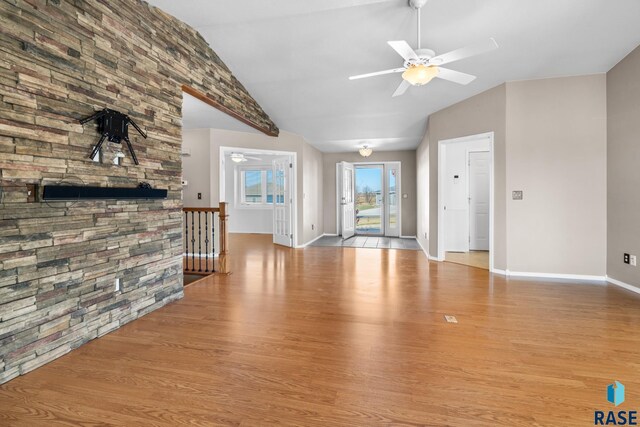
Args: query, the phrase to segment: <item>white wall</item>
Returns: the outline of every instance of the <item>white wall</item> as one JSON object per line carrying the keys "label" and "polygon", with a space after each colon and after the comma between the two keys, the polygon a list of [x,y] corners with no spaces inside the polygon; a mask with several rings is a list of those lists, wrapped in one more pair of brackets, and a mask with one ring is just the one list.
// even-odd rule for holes
{"label": "white wall", "polygon": [[508,267],[510,271],[542,273],[606,276],[606,163],[607,159],[606,78],[604,74],[507,83],[507,191],[524,190],[524,199],[518,202],[508,197],[507,208]]}
{"label": "white wall", "polygon": [[[445,179],[443,183],[444,195],[443,201],[446,207],[445,224],[445,240],[444,245],[445,251],[458,251],[465,250],[466,244],[460,243],[468,240],[469,222],[468,179],[467,155],[469,151],[490,151],[490,143],[489,139],[484,138],[480,140],[448,143],[445,149],[445,158],[446,162],[444,171]],[[453,178],[458,175],[458,179]]]}
{"label": "white wall", "polygon": [[[182,166],[183,180],[188,180],[188,185],[183,187],[183,203],[185,207],[211,207],[211,170],[209,162],[210,154],[210,137],[208,129],[197,129],[195,130],[183,130],[183,138],[182,151],[189,151],[191,155],[182,157]],[[202,199],[198,200],[196,195],[199,191],[202,195]],[[216,202],[213,206],[218,206]]]}
{"label": "white wall", "polygon": [[417,207],[416,222],[417,240],[421,247],[428,255],[429,243],[429,223],[430,199],[429,195],[430,187],[430,176],[429,160],[430,150],[429,145],[430,143],[428,133],[426,133],[420,145],[416,151],[416,175],[417,181],[416,185]]}
{"label": "white wall", "polygon": [[[603,277],[606,273],[606,130],[607,123],[605,75],[594,75],[507,83],[433,114],[429,118],[427,132],[418,152],[419,189],[430,185],[429,195],[419,192],[418,213],[418,231],[421,244],[428,245],[430,255],[437,256],[438,230],[438,141],[494,131],[494,189],[495,195],[494,268],[514,272],[593,276]],[[524,190],[524,201],[510,200],[513,190]]]}
{"label": "white wall", "polygon": [[309,242],[313,240],[324,232],[323,221],[323,193],[325,189],[324,185],[323,166],[323,154],[313,146],[305,143],[303,151],[302,169],[303,173],[302,179],[303,185],[303,231],[302,242]]}
{"label": "white wall", "polygon": [[607,73],[607,97],[608,127],[607,168],[608,204],[607,273],[609,277],[636,287],[640,288],[640,267],[623,263],[623,253],[640,256],[640,197],[638,197],[638,183],[640,183],[640,170],[638,159],[640,159],[640,85],[640,46]]}

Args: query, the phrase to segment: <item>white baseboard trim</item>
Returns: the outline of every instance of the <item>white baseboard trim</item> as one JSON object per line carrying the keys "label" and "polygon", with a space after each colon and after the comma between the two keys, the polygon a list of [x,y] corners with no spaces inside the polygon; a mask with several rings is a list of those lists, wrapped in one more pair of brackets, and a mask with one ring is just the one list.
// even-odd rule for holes
{"label": "white baseboard trim", "polygon": [[[587,275],[565,274],[548,273],[528,272],[518,272],[493,268],[490,273],[501,275],[501,276],[517,278],[517,277],[526,278],[556,279],[586,281],[595,281],[604,282],[607,280],[606,276]],[[429,260],[440,262],[446,261],[440,258],[429,255],[418,241],[418,243],[427,256]],[[640,293],[640,289],[636,288],[636,292]]]}
{"label": "white baseboard trim", "polygon": [[419,239],[416,238],[416,242],[417,242],[422,251],[429,260],[430,258],[430,257],[427,250],[424,248]]}
{"label": "white baseboard trim", "polygon": [[416,236],[416,242],[418,242],[418,246],[420,246],[420,247],[429,261],[431,258],[430,254],[429,256],[429,251],[424,248],[424,245],[423,247],[421,242],[420,244],[420,238],[419,240]]}
{"label": "white baseboard trim", "polygon": [[417,236],[413,235],[414,236],[406,236],[400,235],[399,238],[408,239],[416,239],[417,241]]}
{"label": "white baseboard trim", "polygon": [[589,275],[567,274],[550,273],[532,272],[517,272],[513,271],[505,270],[505,276],[510,277],[534,278],[555,279],[571,280],[588,281],[595,281],[606,282],[606,276]]}
{"label": "white baseboard trim", "polygon": [[607,282],[619,287],[623,288],[632,292],[640,294],[640,288],[637,287],[607,276],[606,275],[606,280]]}
{"label": "white baseboard trim", "polygon": [[325,236],[332,236],[328,234],[322,234],[318,236],[310,241],[307,242],[301,245],[298,245],[294,247],[296,248],[304,248],[313,243],[321,238]]}
{"label": "white baseboard trim", "polygon": [[323,236],[329,236],[336,237],[340,235],[333,233],[332,233],[324,233]]}

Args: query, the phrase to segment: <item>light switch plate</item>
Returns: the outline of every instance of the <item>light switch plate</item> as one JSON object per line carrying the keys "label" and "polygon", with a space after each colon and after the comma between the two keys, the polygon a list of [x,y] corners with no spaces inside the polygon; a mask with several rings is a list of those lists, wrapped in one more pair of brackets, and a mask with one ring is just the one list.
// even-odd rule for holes
{"label": "light switch plate", "polygon": [[38,193],[38,186],[35,184],[27,184],[27,201],[28,203],[32,203],[37,201]]}
{"label": "light switch plate", "polygon": [[633,266],[637,266],[637,262],[636,257],[635,255],[631,255],[630,258],[630,265]]}
{"label": "light switch plate", "polygon": [[517,191],[512,191],[512,199],[515,200],[523,200],[523,191],[521,190],[515,190]]}

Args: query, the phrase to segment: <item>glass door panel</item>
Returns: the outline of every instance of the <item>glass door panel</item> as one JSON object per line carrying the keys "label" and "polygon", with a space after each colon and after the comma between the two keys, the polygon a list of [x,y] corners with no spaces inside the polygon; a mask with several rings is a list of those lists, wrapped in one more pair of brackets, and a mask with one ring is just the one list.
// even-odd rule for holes
{"label": "glass door panel", "polygon": [[355,174],[356,200],[356,234],[377,235],[384,235],[384,208],[383,165],[367,165],[365,166],[356,166]]}
{"label": "glass door panel", "polygon": [[397,237],[400,235],[400,211],[399,207],[400,187],[400,174],[399,163],[388,163],[385,165],[386,183],[386,212],[387,216],[386,221],[386,236]]}

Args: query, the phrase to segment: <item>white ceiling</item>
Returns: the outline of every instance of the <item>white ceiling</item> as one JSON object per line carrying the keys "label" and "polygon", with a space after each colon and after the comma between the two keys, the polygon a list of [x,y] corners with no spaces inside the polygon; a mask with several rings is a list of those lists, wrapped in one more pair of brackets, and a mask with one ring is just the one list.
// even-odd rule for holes
{"label": "white ceiling", "polygon": [[[640,0],[429,0],[422,12],[422,45],[441,54],[493,36],[501,48],[485,55],[449,64],[449,68],[476,75],[478,79],[465,87],[437,79],[426,86],[412,88],[402,97],[390,98],[401,79],[400,75],[388,75],[350,82],[347,76],[402,66],[402,59],[385,43],[389,40],[407,40],[414,48],[416,44],[415,13],[406,0],[182,0],[150,0],[153,4],[195,27],[280,128],[301,135],[323,152],[349,151],[366,142],[377,150],[414,149],[422,139],[429,114],[507,81],[606,72],[640,43]],[[185,118],[185,126],[216,127],[208,124]],[[195,108],[210,109],[205,104],[195,104]]]}

